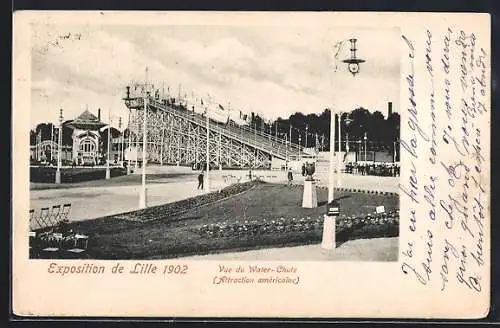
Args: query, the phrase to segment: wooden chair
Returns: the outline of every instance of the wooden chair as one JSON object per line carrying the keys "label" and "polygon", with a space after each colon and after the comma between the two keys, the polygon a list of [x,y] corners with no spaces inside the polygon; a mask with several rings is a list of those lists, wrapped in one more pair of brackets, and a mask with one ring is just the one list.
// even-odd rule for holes
{"label": "wooden chair", "polygon": [[60,252],[62,248],[62,243],[63,235],[60,233],[53,233],[51,237],[55,238],[55,242],[50,243],[49,246],[44,248],[40,250],[40,257],[43,258],[54,258],[54,255],[60,253]]}
{"label": "wooden chair", "polygon": [[52,226],[56,226],[59,224],[61,213],[61,205],[53,205],[49,216],[47,219],[47,220],[51,227]]}
{"label": "wooden chair", "polygon": [[67,203],[62,206],[62,209],[60,215],[60,220],[64,220],[68,219],[72,204],[71,203]]}
{"label": "wooden chair", "polygon": [[49,227],[50,225],[50,221],[49,223],[48,219],[50,215],[50,211],[49,207],[45,207],[41,209],[39,219],[42,225],[41,228]]}
{"label": "wooden chair", "polygon": [[73,248],[67,249],[66,252],[69,258],[80,258],[83,256],[87,254],[88,242],[89,237],[85,235],[80,234],[76,234],[74,237],[74,244]]}

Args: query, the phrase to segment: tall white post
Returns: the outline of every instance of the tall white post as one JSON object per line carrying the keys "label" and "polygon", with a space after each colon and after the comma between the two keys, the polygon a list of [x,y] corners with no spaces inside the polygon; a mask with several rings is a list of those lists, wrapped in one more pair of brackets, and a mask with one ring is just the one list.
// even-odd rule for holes
{"label": "tall white post", "polygon": [[221,156],[221,131],[219,131],[218,142],[218,157],[219,171],[222,171]]}
{"label": "tall white post", "polygon": [[163,157],[164,143],[164,139],[165,129],[163,127],[163,122],[162,125],[162,130],[161,134],[162,133],[161,137],[160,154],[160,164],[162,167],[163,163]]}
{"label": "tall white post", "polygon": [[[138,124],[137,126],[137,132],[134,137],[135,141],[134,143],[135,145],[135,151],[134,168],[134,172],[136,172],[138,167],[138,152],[139,140],[138,142],[139,137],[138,133],[139,131]],[[139,115],[138,113],[137,115]]]}
{"label": "tall white post", "polygon": [[119,151],[120,151],[119,155],[119,159],[122,164],[121,164],[123,167],[124,157],[124,134],[121,130],[122,126],[122,121],[120,116],[119,121],[120,139],[120,147]]}
{"label": "tall white post", "polygon": [[285,168],[288,172],[288,138],[286,134],[285,135],[285,157],[286,159]]}
{"label": "tall white post", "polygon": [[365,131],[364,138],[364,161],[367,162],[367,135]]}
{"label": "tall white post", "polygon": [[308,148],[308,125],[306,125],[305,141],[305,147],[303,148]]}
{"label": "tall white post", "polygon": [[396,161],[396,141],[394,141],[393,144],[393,163],[397,162]]}
{"label": "tall white post", "polygon": [[128,141],[127,145],[128,153],[127,163],[128,161],[127,170],[127,175],[130,174],[131,170],[131,163],[130,159],[131,153],[131,140],[130,121],[130,115],[131,111],[129,108],[128,126]]}
{"label": "tall white post", "polygon": [[143,134],[142,157],[142,182],[140,195],[139,202],[139,208],[142,209],[146,207],[146,158],[147,136],[147,111],[148,97],[147,92],[145,97],[144,95],[144,101],[143,124]]}
{"label": "tall white post", "polygon": [[205,171],[206,177],[204,187],[205,191],[208,192],[210,191],[210,182],[209,175],[210,167],[209,138],[210,129],[209,128],[209,121],[208,108],[206,108],[206,173]]}
{"label": "tall white post", "polygon": [[298,141],[299,140],[298,149],[299,155],[298,153],[299,161],[303,160],[302,159],[301,152],[301,136],[299,131],[299,137]]}
{"label": "tall white post", "polygon": [[109,109],[108,114],[108,120],[107,147],[107,155],[106,174],[106,179],[110,179],[110,150],[111,136],[110,138],[111,132],[111,109]]}
{"label": "tall white post", "polygon": [[54,126],[55,125],[51,124],[51,135],[50,152],[50,159],[51,165],[53,164],[54,150],[53,152],[54,144]]}
{"label": "tall white post", "polygon": [[58,144],[57,167],[55,181],[56,185],[61,183],[61,175],[62,157],[61,159],[62,153],[62,140],[63,122],[63,118],[62,109],[60,109],[59,122]]}
{"label": "tall white post", "polygon": [[341,119],[342,113],[343,112],[339,111],[338,116],[338,155],[337,164],[338,162],[337,171],[337,188],[340,188],[341,183],[340,178],[341,180],[341,176],[340,172],[342,159],[341,158]]}
{"label": "tall white post", "polygon": [[332,109],[330,113],[331,117],[330,118],[330,137],[329,168],[329,176],[328,199],[328,203],[332,202],[334,198],[334,157],[335,139],[334,141],[335,133],[335,114],[333,108]]}

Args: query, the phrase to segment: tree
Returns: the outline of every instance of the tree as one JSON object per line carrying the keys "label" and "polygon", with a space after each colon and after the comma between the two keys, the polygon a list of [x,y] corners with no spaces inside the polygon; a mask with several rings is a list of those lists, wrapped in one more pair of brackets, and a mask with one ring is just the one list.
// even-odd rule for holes
{"label": "tree", "polygon": [[349,114],[349,118],[351,121],[347,132],[349,133],[350,139],[355,140],[360,140],[364,137],[365,133],[369,132],[368,130],[370,126],[371,116],[370,112],[366,109],[361,107],[354,110]]}
{"label": "tree", "polygon": [[391,143],[400,139],[400,116],[397,112],[393,112],[387,119],[386,130],[387,128],[387,138],[386,142],[390,142]]}
{"label": "tree", "polygon": [[116,138],[120,136],[121,134],[121,132],[117,129],[113,127],[109,128],[108,127],[101,131],[100,130],[100,134],[102,149],[105,151],[107,151],[108,139],[108,134],[110,130],[110,137],[112,138]]}
{"label": "tree", "polygon": [[[36,144],[36,139],[39,133],[41,137],[41,141],[50,140],[53,138],[54,142],[58,142],[58,135],[59,131],[58,126],[54,124],[49,122],[50,123],[39,123],[33,132],[34,134],[34,141],[31,140],[32,136],[30,134],[30,142],[33,142],[33,144]],[[68,124],[70,120],[63,122],[62,145],[67,146],[72,145],[73,142],[72,137],[73,130]],[[52,127],[54,128],[53,133],[52,132]]]}

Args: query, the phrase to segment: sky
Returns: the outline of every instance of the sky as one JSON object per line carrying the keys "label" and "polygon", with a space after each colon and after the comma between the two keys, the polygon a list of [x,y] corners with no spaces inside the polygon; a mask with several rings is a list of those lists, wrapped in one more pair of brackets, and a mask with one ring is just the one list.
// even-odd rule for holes
{"label": "sky", "polygon": [[[113,126],[117,126],[119,116],[126,125],[129,113],[124,103],[125,87],[133,81],[149,81],[159,88],[169,89],[175,96],[179,91],[204,98],[209,94],[217,102],[245,113],[255,112],[269,120],[290,115],[298,111],[305,114],[320,113],[326,108],[333,107],[349,111],[361,105],[373,112],[377,109],[387,116],[387,102],[392,100],[394,111],[399,111],[400,58],[398,29],[348,29],[295,26],[213,26],[180,25],[172,26],[80,25],[44,25],[35,25],[32,30],[31,73],[31,128],[42,122],[57,122],[60,107],[65,119],[73,119],[87,108],[94,113],[101,107],[101,119],[107,122],[110,114]],[[346,64],[337,61],[337,71],[333,56],[335,42],[357,37],[357,56],[365,60],[355,78],[348,72]],[[339,60],[348,58],[350,45],[347,41],[339,54]]]}

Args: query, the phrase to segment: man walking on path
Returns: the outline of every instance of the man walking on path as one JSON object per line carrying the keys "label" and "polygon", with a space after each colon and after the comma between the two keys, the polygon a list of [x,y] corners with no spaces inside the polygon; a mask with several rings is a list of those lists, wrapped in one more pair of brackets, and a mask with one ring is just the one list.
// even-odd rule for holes
{"label": "man walking on path", "polygon": [[288,180],[288,186],[290,187],[292,185],[293,177],[292,170],[293,169],[289,168],[287,176]]}
{"label": "man walking on path", "polygon": [[196,189],[203,189],[204,179],[204,170],[202,170],[198,176],[198,188]]}

